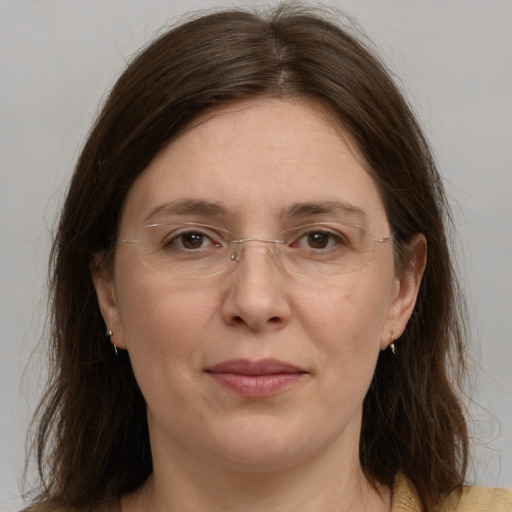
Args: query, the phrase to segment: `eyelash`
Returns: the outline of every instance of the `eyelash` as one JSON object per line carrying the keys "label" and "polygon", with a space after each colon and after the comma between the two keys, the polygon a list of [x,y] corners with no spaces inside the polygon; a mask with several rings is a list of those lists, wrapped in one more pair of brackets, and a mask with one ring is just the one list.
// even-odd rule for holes
{"label": "eyelash", "polygon": [[346,246],[347,242],[346,237],[338,233],[320,228],[321,229],[316,229],[307,231],[302,233],[294,239],[290,246],[300,246],[300,242],[308,237],[320,235],[322,237],[328,237],[328,239],[325,247],[311,247],[308,242],[306,246],[307,249],[316,250],[321,250],[325,251],[334,250],[337,246],[341,245]]}
{"label": "eyelash", "polygon": [[[188,251],[192,251],[196,250],[205,249],[202,246],[198,248],[194,249],[187,248],[183,246],[183,241],[184,237],[189,236],[196,235],[204,239],[201,241],[207,240],[211,241],[209,245],[220,247],[222,243],[215,242],[212,236],[208,234],[197,229],[194,229],[170,234],[165,237],[162,243],[162,247],[167,249],[171,248],[175,248],[179,250]],[[181,240],[181,244],[177,241]]]}

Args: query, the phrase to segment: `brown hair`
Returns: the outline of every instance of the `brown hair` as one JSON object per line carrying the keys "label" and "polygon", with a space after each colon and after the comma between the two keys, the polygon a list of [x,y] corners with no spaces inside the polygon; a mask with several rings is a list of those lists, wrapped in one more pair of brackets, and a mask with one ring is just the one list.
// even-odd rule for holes
{"label": "brown hair", "polygon": [[201,113],[226,103],[257,97],[305,97],[324,104],[353,139],[369,165],[381,192],[393,231],[397,261],[407,259],[405,246],[417,232],[426,235],[428,246],[428,261],[414,312],[400,341],[396,357],[382,351],[364,406],[360,451],[361,464],[369,480],[391,485],[396,472],[402,471],[415,485],[427,511],[442,495],[463,484],[467,461],[468,439],[464,415],[455,384],[463,366],[464,310],[450,258],[447,228],[451,222],[442,184],[428,146],[412,112],[386,70],[361,38],[311,9],[282,6],[263,16],[239,10],[219,12],[193,19],[165,33],[138,55],[115,84],[86,142],[72,178],[51,255],[52,330],[50,382],[38,411],[35,447],[43,488],[37,500],[64,506],[88,507],[114,499],[140,486],[152,471],[145,403],[133,375],[126,351],[115,357],[107,338],[89,271],[93,253],[112,253],[121,205],[130,186],[162,147]]}

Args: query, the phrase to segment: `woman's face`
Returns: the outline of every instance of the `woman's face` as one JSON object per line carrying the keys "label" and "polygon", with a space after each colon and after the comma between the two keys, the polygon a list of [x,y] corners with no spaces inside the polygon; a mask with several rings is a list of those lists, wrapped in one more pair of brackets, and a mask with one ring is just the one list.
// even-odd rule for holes
{"label": "woman's face", "polygon": [[[275,257],[273,242],[246,242],[239,262],[228,261],[225,271],[209,277],[182,277],[147,264],[137,243],[117,243],[113,273],[92,272],[107,328],[113,331],[112,342],[128,351],[136,378],[146,401],[154,462],[166,457],[243,470],[268,470],[284,468],[316,456],[357,458],[363,400],[373,375],[379,352],[401,334],[413,307],[418,283],[409,275],[397,276],[394,268],[392,243],[376,243],[373,252],[356,271],[325,276],[310,269],[305,276],[287,272]],[[136,239],[143,225],[165,222],[193,222],[227,229],[242,238],[278,239],[286,231],[301,225],[349,222],[369,227],[375,238],[390,237],[390,228],[379,192],[356,149],[315,103],[295,101],[263,100],[238,104],[206,115],[159,153],[131,187],[122,210],[119,238]],[[217,240],[176,237],[174,249],[185,240],[188,250],[215,250]],[[323,250],[324,235],[295,239],[293,247],[306,245]]]}

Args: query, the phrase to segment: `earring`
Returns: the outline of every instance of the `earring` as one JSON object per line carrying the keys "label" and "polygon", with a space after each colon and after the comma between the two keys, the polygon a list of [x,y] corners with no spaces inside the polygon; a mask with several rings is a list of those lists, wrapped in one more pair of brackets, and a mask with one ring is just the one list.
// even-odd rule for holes
{"label": "earring", "polygon": [[[107,338],[109,338],[109,339],[113,336],[113,332],[111,330],[107,330],[106,333]],[[116,347],[115,343],[112,343],[114,348],[115,355],[118,356],[117,345]]]}
{"label": "earring", "polygon": [[388,346],[393,354],[396,354],[396,349],[394,341],[393,334],[391,334],[390,337],[390,341],[388,345]]}

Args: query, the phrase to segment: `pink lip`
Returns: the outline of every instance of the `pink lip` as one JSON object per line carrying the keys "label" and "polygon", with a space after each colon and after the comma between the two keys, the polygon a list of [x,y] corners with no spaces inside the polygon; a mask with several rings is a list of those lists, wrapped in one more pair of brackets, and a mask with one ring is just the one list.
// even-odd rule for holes
{"label": "pink lip", "polygon": [[243,397],[250,398],[261,398],[273,395],[291,387],[303,379],[307,372],[293,365],[274,359],[263,359],[255,361],[244,359],[237,359],[222,362],[210,367],[206,371],[219,384],[229,390]]}

